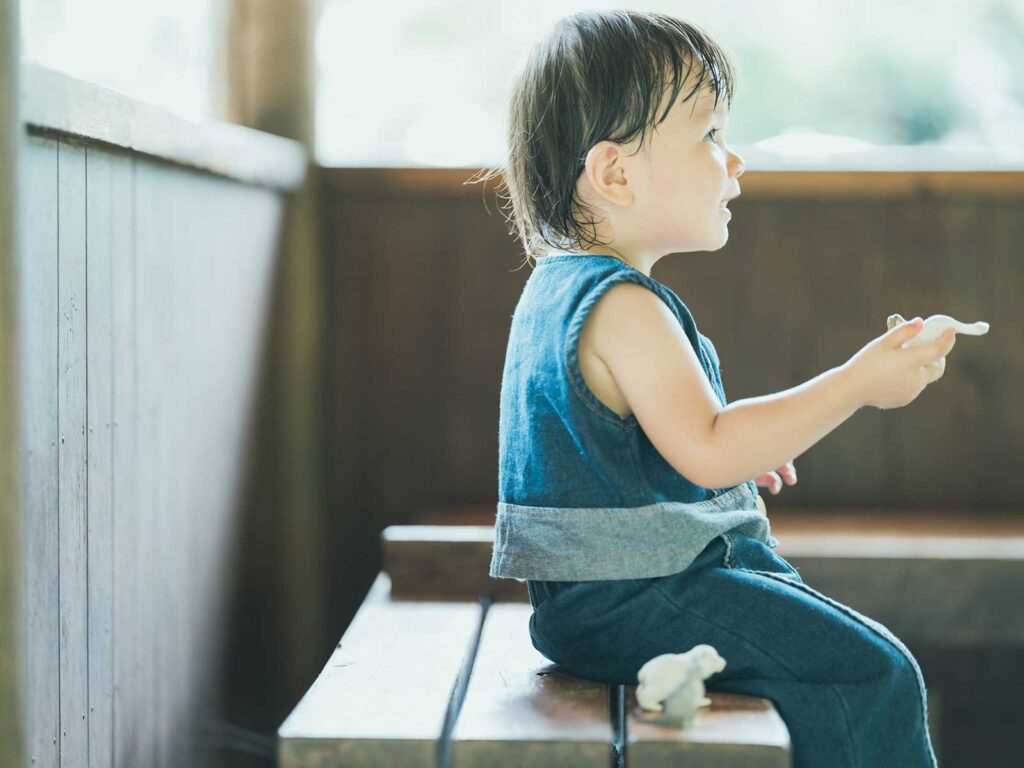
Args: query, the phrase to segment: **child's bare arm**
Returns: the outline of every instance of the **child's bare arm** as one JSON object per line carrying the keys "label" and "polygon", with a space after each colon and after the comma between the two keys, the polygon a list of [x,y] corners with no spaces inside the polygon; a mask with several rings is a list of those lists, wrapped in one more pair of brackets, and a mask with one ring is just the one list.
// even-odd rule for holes
{"label": "child's bare arm", "polygon": [[710,482],[707,487],[727,487],[738,484],[795,459],[848,419],[864,404],[860,392],[847,368],[840,366],[826,371],[810,380],[785,391],[733,402],[721,410],[714,422],[712,448],[706,469]]}
{"label": "child's bare arm", "polygon": [[672,311],[661,298],[646,287],[633,283],[621,283],[613,286],[600,297],[586,319],[584,332],[590,329],[594,352],[605,363],[633,414],[656,449],[675,470],[692,481],[705,486],[713,423],[722,407],[689,339]]}
{"label": "child's bare arm", "polygon": [[899,348],[920,329],[920,322],[904,323],[872,341],[846,363],[788,390],[721,406],[692,346],[669,307],[654,293],[636,284],[620,284],[610,289],[596,304],[587,322],[595,322],[594,349],[610,370],[636,418],[659,453],[681,474],[704,487],[719,488],[739,484],[795,459],[865,405],[896,408],[911,402],[927,384],[942,376],[945,356],[954,344],[953,333],[915,348]]}

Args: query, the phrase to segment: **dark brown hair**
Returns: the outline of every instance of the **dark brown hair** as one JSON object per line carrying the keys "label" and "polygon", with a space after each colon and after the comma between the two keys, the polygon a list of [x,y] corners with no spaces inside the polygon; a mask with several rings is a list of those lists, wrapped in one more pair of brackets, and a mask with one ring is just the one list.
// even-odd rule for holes
{"label": "dark brown hair", "polygon": [[[590,148],[603,139],[627,145],[639,135],[642,149],[650,131],[664,120],[695,66],[700,68],[684,104],[706,87],[714,94],[716,108],[723,93],[731,108],[736,74],[729,54],[698,26],[668,15],[628,10],[577,12],[558,21],[545,38],[533,47],[514,83],[508,111],[507,156],[505,167],[490,169],[480,181],[501,173],[503,180],[506,218],[513,226],[509,232],[519,239],[529,260],[553,250],[577,250],[584,246],[605,245],[597,240],[596,221],[577,194],[576,185]],[[667,90],[670,98],[661,116],[656,113]]]}

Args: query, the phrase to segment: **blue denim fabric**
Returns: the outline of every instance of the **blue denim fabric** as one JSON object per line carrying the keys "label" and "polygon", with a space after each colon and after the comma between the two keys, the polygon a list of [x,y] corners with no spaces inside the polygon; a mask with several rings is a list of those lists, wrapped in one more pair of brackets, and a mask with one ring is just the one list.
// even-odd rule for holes
{"label": "blue denim fabric", "polygon": [[775,547],[769,521],[757,505],[757,489],[753,479],[729,488],[710,489],[699,486],[676,471],[653,446],[633,414],[623,418],[602,403],[586,385],[579,366],[579,337],[584,321],[600,296],[616,283],[631,282],[647,287],[662,299],[678,319],[723,407],[727,404],[714,345],[697,328],[689,309],[672,290],[614,256],[558,254],[541,258],[525,284],[512,319],[501,386],[499,430],[499,494],[490,575],[497,578],[576,581],[664,576],[685,569],[710,541],[725,532],[739,532]]}
{"label": "blue denim fabric", "polygon": [[683,653],[704,642],[714,647],[727,663],[724,670],[705,679],[706,690],[740,693],[771,699],[790,731],[793,768],[934,768],[937,764],[928,730],[926,690],[921,670],[911,652],[883,625],[807,586],[792,565],[760,541],[741,534],[724,533],[713,540],[684,571],[660,577],[596,581],[529,581],[528,588],[534,611],[528,628],[535,649],[570,673],[605,683],[636,685],[638,669],[649,659],[664,653]]}

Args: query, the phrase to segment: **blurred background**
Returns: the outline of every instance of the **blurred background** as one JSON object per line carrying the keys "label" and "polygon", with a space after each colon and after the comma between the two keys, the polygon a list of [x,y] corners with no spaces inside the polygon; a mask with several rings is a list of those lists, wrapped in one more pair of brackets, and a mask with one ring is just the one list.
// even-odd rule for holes
{"label": "blurred background", "polygon": [[[733,53],[739,65],[736,101],[730,121],[731,144],[738,146],[756,144],[800,154],[877,145],[964,147],[1020,147],[1024,130],[1024,36],[1021,3],[1008,0],[950,0],[941,4],[866,2],[815,3],[810,0],[616,3],[581,3],[557,0],[478,3],[456,0],[428,4],[414,0],[391,0],[371,6],[354,0],[319,0],[315,30],[315,154],[318,165],[337,167],[467,167],[499,164],[503,150],[505,109],[512,80],[532,43],[561,16],[580,10],[622,7],[677,14],[702,26]],[[188,116],[222,118],[224,83],[218,79],[224,0],[153,0],[142,5],[130,0],[21,0],[25,54],[31,59]]]}
{"label": "blurred background", "polygon": [[[380,535],[387,525],[426,522],[492,524],[497,488],[498,397],[509,322],[530,268],[503,215],[494,184],[466,183],[502,162],[510,84],[532,45],[559,17],[578,10],[619,7],[673,13],[705,28],[733,54],[739,74],[728,141],[748,164],[724,249],[663,258],[652,275],[678,292],[718,351],[729,401],[788,389],[842,362],[885,329],[886,316],[944,314],[992,325],[986,338],[960,338],[941,382],[899,411],[863,410],[796,460],[800,480],[767,506],[813,519],[881,518],[894,508],[961,521],[1020,523],[1024,490],[1024,314],[1024,3],[1005,0],[816,3],[805,0],[631,3],[297,0],[5,0],[7,196],[3,211],[9,255],[0,277],[18,319],[0,328],[0,355],[11,389],[0,388],[0,409],[13,437],[0,450],[8,464],[1,532],[10,580],[0,582],[0,623],[24,631],[25,644],[0,634],[0,651],[23,656],[28,694],[13,710],[26,726],[23,754],[35,765],[275,765],[275,731],[317,677],[381,568]],[[1024,716],[1022,642],[1000,637],[958,646],[912,644],[927,679],[943,691],[943,765],[1008,765]],[[972,593],[955,582],[942,598],[1019,613],[1020,593]]]}

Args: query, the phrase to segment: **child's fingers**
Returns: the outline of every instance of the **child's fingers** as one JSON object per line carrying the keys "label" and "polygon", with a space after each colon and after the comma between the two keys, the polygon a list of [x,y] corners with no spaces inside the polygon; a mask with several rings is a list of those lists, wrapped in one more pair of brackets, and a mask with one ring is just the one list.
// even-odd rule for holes
{"label": "child's fingers", "polygon": [[919,364],[924,365],[935,361],[943,357],[948,354],[955,344],[956,340],[956,331],[952,328],[947,328],[939,337],[930,343],[921,345],[917,349]]}
{"label": "child's fingers", "polygon": [[932,376],[931,381],[935,381],[942,377],[944,373],[945,363],[945,356],[937,360],[927,364],[925,367],[932,372]]}

